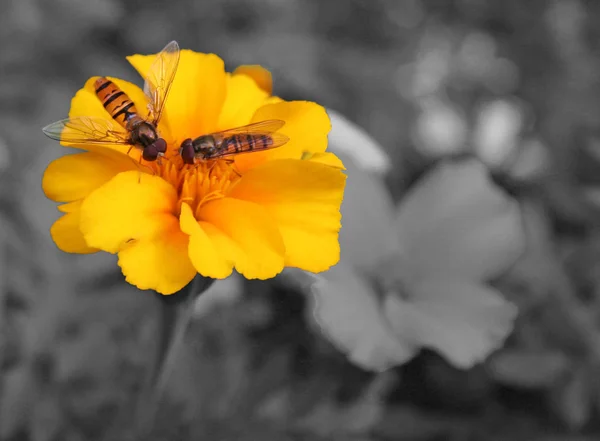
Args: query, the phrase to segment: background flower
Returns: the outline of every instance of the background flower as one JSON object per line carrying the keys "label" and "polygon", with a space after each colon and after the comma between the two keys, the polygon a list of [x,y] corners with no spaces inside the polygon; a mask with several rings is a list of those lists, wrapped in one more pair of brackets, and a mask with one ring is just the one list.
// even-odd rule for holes
{"label": "background flower", "polygon": [[389,172],[391,168],[391,164],[389,156],[373,138],[369,134],[338,112],[332,109],[328,109],[327,112],[331,121],[332,129],[329,135],[329,150],[338,153],[344,153],[351,158],[361,164],[361,168],[381,174]]}
{"label": "background flower", "polygon": [[[415,184],[405,196],[393,215],[383,187],[356,167],[349,167],[349,184],[342,210],[351,227],[366,229],[372,235],[375,246],[357,245],[356,237],[368,237],[368,233],[344,232],[347,223],[342,230],[342,249],[355,247],[336,267],[320,276],[312,288],[314,306],[309,311],[328,337],[356,363],[366,368],[381,370],[407,361],[422,347],[436,350],[457,367],[468,368],[481,361],[500,346],[511,330],[517,311],[515,307],[504,300],[500,293],[483,284],[505,271],[523,252],[524,237],[518,205],[492,184],[483,165],[474,159],[455,163],[442,163]],[[380,223],[375,224],[368,219],[369,214],[387,212],[391,216],[380,216]]]}

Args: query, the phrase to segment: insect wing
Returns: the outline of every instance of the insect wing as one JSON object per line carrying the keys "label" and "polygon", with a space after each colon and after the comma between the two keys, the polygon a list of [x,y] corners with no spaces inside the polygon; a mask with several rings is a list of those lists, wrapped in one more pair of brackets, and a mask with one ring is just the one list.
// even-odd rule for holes
{"label": "insect wing", "polygon": [[55,122],[43,128],[42,131],[50,138],[64,143],[83,144],[93,143],[100,144],[107,144],[130,145],[129,136],[110,121],[102,118],[90,117],[76,117]]}
{"label": "insect wing", "polygon": [[243,126],[214,133],[213,136],[219,137],[230,137],[234,135],[238,135],[247,134],[260,136],[261,135],[267,135],[275,132],[280,129],[285,125],[285,121],[281,120],[274,120],[267,120]]}
{"label": "insect wing", "polygon": [[214,138],[222,138],[218,152],[211,157],[216,158],[234,155],[238,154],[249,153],[277,148],[285,144],[289,141],[288,137],[279,133],[274,133],[282,127],[286,122],[279,120],[269,120],[233,129],[220,132],[213,134]]}
{"label": "insect wing", "polygon": [[149,118],[155,125],[159,121],[171,86],[177,69],[180,55],[180,51],[177,41],[172,41],[157,55],[155,60],[151,66],[145,79],[144,92],[149,100]]}

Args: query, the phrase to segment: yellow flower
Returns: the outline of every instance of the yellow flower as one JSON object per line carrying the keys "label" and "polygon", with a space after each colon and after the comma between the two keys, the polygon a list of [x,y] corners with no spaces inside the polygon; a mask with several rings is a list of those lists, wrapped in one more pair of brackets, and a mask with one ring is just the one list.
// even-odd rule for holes
{"label": "yellow flower", "polygon": [[[43,179],[43,188],[48,198],[63,204],[58,207],[64,214],[51,228],[52,238],[61,250],[72,253],[92,253],[99,250],[119,254],[119,264],[128,282],[142,289],[152,289],[163,294],[171,294],[181,289],[198,273],[206,277],[221,279],[229,276],[234,268],[246,278],[270,279],[287,267],[297,267],[313,272],[324,271],[339,261],[338,235],[341,224],[340,209],[345,183],[341,162],[326,150],[330,121],[323,107],[311,102],[287,101],[271,96],[270,73],[257,66],[240,67],[233,74],[225,73],[223,61],[217,55],[181,50],[179,66],[157,129],[168,144],[165,160],[138,163],[140,153],[135,149],[127,156],[127,147],[76,145],[86,151],[56,159],[48,166]],[[272,150],[236,156],[234,164],[220,160],[209,168],[206,164],[185,165],[177,152],[184,139],[269,119],[285,120],[280,132],[291,139],[283,146]],[[111,118],[93,91],[96,78],[91,78],[72,100],[69,118],[84,116]],[[147,109],[147,99],[140,88],[123,80],[109,78],[134,101],[138,110]],[[144,77],[156,55],[134,55],[127,59]]]}

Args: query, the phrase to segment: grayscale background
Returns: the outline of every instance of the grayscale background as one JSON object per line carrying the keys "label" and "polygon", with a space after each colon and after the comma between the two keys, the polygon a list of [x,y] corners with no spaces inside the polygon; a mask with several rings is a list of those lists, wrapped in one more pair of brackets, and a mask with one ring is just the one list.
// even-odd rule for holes
{"label": "grayscale background", "polygon": [[[286,99],[308,99],[338,110],[373,136],[389,154],[394,167],[385,181],[395,198],[433,162],[428,151],[456,148],[472,131],[483,101],[500,99],[519,107],[524,123],[516,138],[543,140],[552,165],[550,175],[524,188],[514,188],[502,176],[514,163],[501,168],[497,181],[519,197],[541,206],[550,232],[544,240],[557,265],[547,268],[541,255],[537,275],[509,288],[525,298],[515,333],[527,329],[543,341],[542,351],[509,364],[504,375],[492,374],[485,363],[467,371],[456,370],[435,354],[425,351],[409,363],[380,375],[357,369],[305,323],[305,295],[280,279],[267,282],[243,282],[242,295],[195,315],[152,435],[145,440],[206,440],[503,441],[579,441],[600,439],[600,234],[600,209],[597,189],[600,184],[600,2],[577,0],[180,0],[171,2],[110,0],[1,0],[0,11],[0,441],[59,441],[104,440],[111,429],[111,441],[131,439],[123,417],[135,404],[140,379],[146,374],[159,340],[157,322],[160,311],[159,299],[126,284],[111,255],[73,256],[57,251],[47,231],[59,212],[41,191],[41,174],[50,161],[65,152],[41,133],[42,126],[67,116],[71,98],[91,75],[108,75],[141,83],[124,56],[157,51],[174,38],[182,47],[221,55],[229,71],[241,64],[261,64],[273,72],[276,94]],[[424,58],[450,104],[444,108],[424,107],[413,87]],[[267,400],[283,389],[292,390],[294,409],[285,417],[262,418]],[[562,281],[563,303],[545,294],[557,274]],[[327,415],[311,414],[326,399],[332,404]]]}

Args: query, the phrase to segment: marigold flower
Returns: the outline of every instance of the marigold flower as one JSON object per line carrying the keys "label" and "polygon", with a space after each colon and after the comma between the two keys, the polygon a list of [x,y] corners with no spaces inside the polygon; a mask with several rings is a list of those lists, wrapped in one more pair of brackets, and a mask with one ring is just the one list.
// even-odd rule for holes
{"label": "marigold flower", "polygon": [[[63,204],[58,207],[64,214],[51,228],[52,238],[61,250],[72,253],[92,253],[100,250],[119,255],[119,264],[128,282],[142,289],[152,289],[163,294],[171,294],[181,289],[198,273],[206,277],[220,279],[228,277],[234,268],[246,278],[270,279],[287,267],[297,267],[313,272],[321,272],[336,264],[340,254],[338,236],[341,223],[340,207],[345,183],[341,162],[326,150],[330,121],[323,107],[307,101],[286,101],[270,95],[270,74],[259,66],[242,67],[232,74],[225,72],[223,60],[215,55],[182,50],[179,65],[158,128],[167,145],[166,159],[138,164],[139,152],[135,149],[127,156],[127,147],[76,145],[86,151],[59,158],[49,165],[43,179],[43,188],[48,198]],[[209,167],[205,164],[185,165],[178,153],[182,140],[269,119],[286,121],[280,132],[290,138],[288,143],[276,149],[236,156],[234,164],[221,160]],[[111,118],[94,92],[95,76],[73,97],[69,117],[85,116]],[[126,81],[109,78],[131,98],[140,112],[147,108],[148,101],[141,89]],[[127,59],[145,77],[156,55],[133,55]]]}

